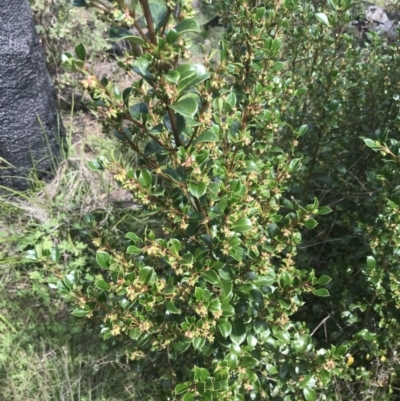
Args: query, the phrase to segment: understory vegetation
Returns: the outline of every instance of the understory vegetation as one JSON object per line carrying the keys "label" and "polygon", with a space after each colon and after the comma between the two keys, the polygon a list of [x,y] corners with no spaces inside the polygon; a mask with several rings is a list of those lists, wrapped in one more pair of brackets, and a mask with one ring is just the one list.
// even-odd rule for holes
{"label": "understory vegetation", "polygon": [[[400,269],[400,135],[400,62],[397,43],[375,32],[358,32],[353,23],[363,12],[362,4],[349,0],[264,2],[253,0],[227,0],[193,6],[192,1],[126,1],[74,0],[71,6],[67,1],[31,0],[49,66],[59,90],[64,122],[70,147],[51,184],[32,179],[32,190],[23,194],[10,191],[0,197],[0,399],[29,400],[133,400],[234,401],[257,400],[395,400],[400,398]],[[202,23],[219,14],[224,28],[203,32]],[[78,93],[83,110],[78,111],[74,95]]]}

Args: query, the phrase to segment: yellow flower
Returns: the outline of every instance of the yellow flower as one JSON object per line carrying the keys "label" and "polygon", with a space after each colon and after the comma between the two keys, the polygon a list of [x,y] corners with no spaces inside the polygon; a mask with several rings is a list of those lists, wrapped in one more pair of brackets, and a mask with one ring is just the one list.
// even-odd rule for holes
{"label": "yellow flower", "polygon": [[346,364],[347,366],[351,366],[354,362],[354,357],[349,353],[347,353],[346,356],[347,360]]}

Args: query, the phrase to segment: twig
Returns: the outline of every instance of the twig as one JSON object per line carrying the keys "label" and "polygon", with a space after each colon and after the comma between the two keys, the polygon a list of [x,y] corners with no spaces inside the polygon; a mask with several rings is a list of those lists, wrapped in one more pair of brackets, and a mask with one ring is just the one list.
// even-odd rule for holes
{"label": "twig", "polygon": [[175,144],[176,148],[177,148],[182,145],[179,137],[178,129],[176,123],[175,116],[172,109],[168,107],[167,109],[170,120],[171,121],[171,125],[175,141]]}
{"label": "twig", "polygon": [[144,16],[146,20],[148,31],[149,36],[150,40],[153,45],[157,45],[157,40],[150,9],[149,4],[147,0],[139,0],[141,5]]}
{"label": "twig", "polygon": [[321,321],[313,331],[310,335],[312,337],[319,328],[324,324],[325,324],[325,322],[336,312],[334,312],[330,314]]}

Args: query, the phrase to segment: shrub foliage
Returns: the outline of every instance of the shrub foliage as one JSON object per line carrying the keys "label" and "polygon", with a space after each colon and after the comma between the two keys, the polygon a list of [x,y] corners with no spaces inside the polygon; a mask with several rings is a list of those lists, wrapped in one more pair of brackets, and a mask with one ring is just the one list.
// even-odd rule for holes
{"label": "shrub foliage", "polygon": [[140,0],[137,7],[132,3],[74,0],[74,6],[93,6],[110,25],[109,39],[131,44],[117,64],[132,77],[132,86],[121,89],[90,71],[83,44],[64,56],[63,67],[83,73],[82,87],[90,93],[93,106],[107,133],[116,136],[138,158],[135,165],[113,156],[92,161],[91,168],[110,172],[123,188],[131,191],[145,214],[154,216],[160,224],[141,233],[125,232],[126,246],[111,246],[108,237],[96,238],[98,271],[92,280],[76,271],[68,272],[58,284],[59,290],[74,304],[74,316],[98,319],[104,338],[117,337],[129,344],[129,357],[147,380],[147,388],[138,388],[139,399],[226,400],[288,400],[385,399],[391,399],[397,382],[399,280],[398,261],[399,242],[398,145],[399,60],[396,47],[371,32],[363,43],[348,32],[358,6],[349,0],[331,0],[326,4],[287,0],[283,2],[228,0],[216,4],[229,27],[218,49],[204,55],[204,64],[189,61],[191,41],[200,28],[189,1],[172,1],[154,4]]}

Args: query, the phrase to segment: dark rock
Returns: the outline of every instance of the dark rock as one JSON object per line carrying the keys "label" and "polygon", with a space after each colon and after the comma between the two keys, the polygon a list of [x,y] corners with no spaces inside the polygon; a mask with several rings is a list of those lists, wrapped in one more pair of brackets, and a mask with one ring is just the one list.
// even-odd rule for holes
{"label": "dark rock", "polygon": [[[4,1],[0,10],[0,159],[0,184],[20,190],[28,189],[28,182],[27,177],[34,166],[39,179],[50,177],[61,156],[61,142],[64,132],[62,125],[58,117],[56,93],[47,69],[42,49],[36,31],[32,14],[27,0]],[[8,163],[15,167],[9,167]]]}

